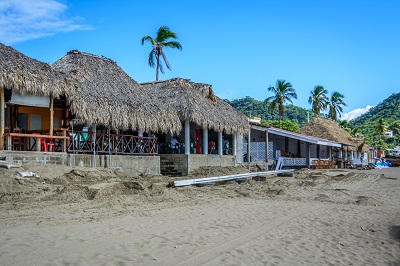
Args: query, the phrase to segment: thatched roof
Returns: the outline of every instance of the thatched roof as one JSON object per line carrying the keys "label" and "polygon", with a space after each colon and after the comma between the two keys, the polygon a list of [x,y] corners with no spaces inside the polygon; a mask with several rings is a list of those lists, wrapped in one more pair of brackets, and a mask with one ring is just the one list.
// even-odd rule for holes
{"label": "thatched roof", "polygon": [[52,69],[50,65],[29,57],[16,50],[13,48],[0,43],[0,88],[12,89],[23,95],[27,93],[35,95],[44,95],[48,96],[52,95],[56,97],[62,94],[64,90],[69,90],[73,84],[66,76]]}
{"label": "thatched roof", "polygon": [[171,80],[150,82],[141,84],[146,90],[152,93],[157,104],[171,107],[178,112],[181,121],[188,119],[192,122],[204,128],[214,129],[216,131],[224,131],[229,134],[235,132],[243,133],[248,132],[249,126],[247,117],[216,96],[213,91],[211,85],[191,82],[190,80],[180,78],[170,79]]}
{"label": "thatched roof", "polygon": [[88,124],[105,125],[120,129],[126,129],[130,128],[136,130],[163,132],[168,132],[172,133],[180,131],[182,126],[176,112],[170,112],[166,106],[156,104],[149,93],[139,87],[141,86],[127,74],[112,60],[94,55],[73,50],[69,52],[62,58],[52,65],[55,69],[63,72],[77,80],[77,89],[65,91],[65,95],[70,102],[72,110],[79,119],[84,121]]}
{"label": "thatched roof", "polygon": [[312,120],[300,129],[299,132],[300,133],[331,140],[347,145],[351,145],[347,147],[351,151],[355,151],[361,149],[364,142],[364,140],[360,138],[356,138],[352,137],[349,133],[339,126],[336,122],[329,120],[317,117]]}

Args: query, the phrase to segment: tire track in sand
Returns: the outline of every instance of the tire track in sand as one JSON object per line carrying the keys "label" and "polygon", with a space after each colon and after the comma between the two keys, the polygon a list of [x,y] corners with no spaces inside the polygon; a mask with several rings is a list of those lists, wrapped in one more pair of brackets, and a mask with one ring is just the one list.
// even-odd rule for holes
{"label": "tire track in sand", "polygon": [[310,206],[305,206],[298,209],[293,213],[287,216],[279,217],[272,222],[261,226],[258,228],[247,233],[243,234],[221,244],[213,246],[197,253],[196,254],[185,259],[173,262],[167,263],[165,265],[201,265],[219,256],[224,253],[234,249],[252,240],[270,232],[270,231],[283,225],[305,215],[306,214],[317,210],[322,208],[322,206],[308,207]]}

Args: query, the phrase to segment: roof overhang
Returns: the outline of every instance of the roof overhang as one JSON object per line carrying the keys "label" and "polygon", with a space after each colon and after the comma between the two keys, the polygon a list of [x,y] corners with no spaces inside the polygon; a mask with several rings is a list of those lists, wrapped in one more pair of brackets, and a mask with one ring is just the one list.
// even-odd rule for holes
{"label": "roof overhang", "polygon": [[276,128],[259,125],[250,124],[250,128],[261,131],[268,131],[269,133],[277,135],[294,139],[317,145],[322,145],[334,147],[342,147],[341,143],[325,139],[315,137],[302,134]]}

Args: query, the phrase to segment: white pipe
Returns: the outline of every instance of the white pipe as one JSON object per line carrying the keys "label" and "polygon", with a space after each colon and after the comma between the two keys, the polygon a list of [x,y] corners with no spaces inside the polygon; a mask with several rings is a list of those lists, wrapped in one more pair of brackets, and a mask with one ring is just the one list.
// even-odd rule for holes
{"label": "white pipe", "polygon": [[289,170],[281,170],[273,171],[259,172],[249,173],[230,175],[225,176],[221,176],[202,178],[183,180],[177,180],[172,182],[173,186],[174,187],[187,186],[189,185],[204,184],[223,181],[242,179],[250,177],[252,177],[270,175],[274,175],[279,173],[283,173],[294,172],[294,168]]}

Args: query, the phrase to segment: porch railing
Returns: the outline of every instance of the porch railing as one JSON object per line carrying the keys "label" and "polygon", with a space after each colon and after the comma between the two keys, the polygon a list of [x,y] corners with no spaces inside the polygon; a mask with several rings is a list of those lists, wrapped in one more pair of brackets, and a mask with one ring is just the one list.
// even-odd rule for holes
{"label": "porch railing", "polygon": [[109,154],[144,155],[155,155],[158,153],[157,144],[157,137],[142,137],[131,135],[112,134],[102,133],[96,133],[77,131],[69,131],[70,138],[70,142],[68,146],[68,152],[83,153]]}

